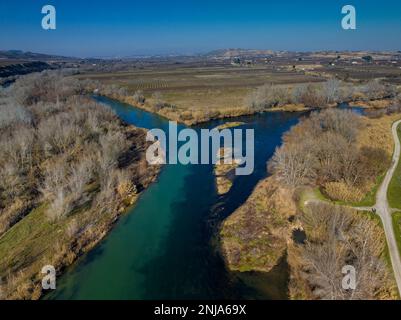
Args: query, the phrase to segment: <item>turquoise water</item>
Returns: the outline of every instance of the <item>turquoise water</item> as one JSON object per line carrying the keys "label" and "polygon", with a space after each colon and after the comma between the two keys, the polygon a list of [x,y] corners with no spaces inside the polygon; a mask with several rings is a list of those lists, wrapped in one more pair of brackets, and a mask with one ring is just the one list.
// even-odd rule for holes
{"label": "turquoise water", "polygon": [[[287,294],[288,269],[284,260],[270,274],[246,273],[239,275],[227,271],[218,251],[218,228],[221,222],[247,199],[258,181],[266,176],[266,162],[272,155],[275,149],[281,142],[282,134],[298,121],[301,114],[276,112],[235,119],[247,123],[240,128],[255,128],[255,171],[251,176],[237,176],[229,193],[219,197],[216,192],[212,165],[165,165],[157,181],[142,193],[136,205],[124,215],[106,238],[100,244],[71,267],[57,282],[57,289],[45,298],[52,299],[238,299],[242,298],[285,299]],[[111,107],[124,121],[146,129],[159,128],[166,129],[169,123],[160,117],[103,97],[95,97],[98,101]],[[214,121],[202,127],[214,127],[224,121]]]}

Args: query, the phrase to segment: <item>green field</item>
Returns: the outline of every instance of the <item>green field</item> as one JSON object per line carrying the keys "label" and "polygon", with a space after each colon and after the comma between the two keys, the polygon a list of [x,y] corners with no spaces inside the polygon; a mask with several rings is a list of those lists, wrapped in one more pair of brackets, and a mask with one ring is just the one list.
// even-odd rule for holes
{"label": "green field", "polygon": [[[401,161],[400,161],[397,166],[396,170],[390,183],[388,191],[388,199],[390,207],[394,208],[401,209]],[[399,125],[398,130],[398,138],[401,139],[401,129]]]}
{"label": "green field", "polygon": [[398,249],[401,255],[401,212],[394,212],[392,216],[393,226],[396,239],[398,247]]}

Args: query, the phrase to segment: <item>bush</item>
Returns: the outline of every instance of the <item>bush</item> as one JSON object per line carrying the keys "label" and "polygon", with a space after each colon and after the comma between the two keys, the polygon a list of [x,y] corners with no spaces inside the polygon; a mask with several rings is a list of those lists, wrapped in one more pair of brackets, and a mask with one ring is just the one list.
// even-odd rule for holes
{"label": "bush", "polygon": [[270,108],[284,105],[290,102],[290,97],[289,93],[288,88],[277,86],[270,84],[266,84],[260,87],[259,87],[247,97],[247,101],[246,102],[248,106],[254,109],[258,110],[262,110]]}
{"label": "bush", "polygon": [[133,96],[133,100],[137,103],[140,104],[144,104],[146,100],[144,95],[142,91],[140,90],[139,90],[135,92]]}
{"label": "bush", "polygon": [[325,98],[322,93],[322,88],[315,85],[309,84],[307,85],[299,85],[294,88],[293,93],[293,99],[292,97],[293,102],[299,104],[303,104],[307,107],[316,108],[324,106],[326,103]]}
{"label": "bush", "polygon": [[343,182],[327,182],[324,187],[326,192],[330,199],[350,202],[354,202],[354,203],[358,202],[362,200],[364,196],[364,193],[360,190],[354,186],[348,185],[347,183]]}
{"label": "bush", "polygon": [[180,114],[180,119],[183,121],[188,121],[193,120],[193,116],[191,111],[184,111],[184,112]]}
{"label": "bush", "polygon": [[[44,73],[22,77],[7,90],[2,90],[0,100],[0,141],[2,148],[0,155],[0,164],[2,168],[0,176],[0,198],[2,202],[0,209],[0,216],[8,217],[4,225],[11,226],[27,209],[10,205],[23,199],[28,207],[39,203],[48,203],[48,215],[51,220],[62,219],[81,206],[88,200],[89,194],[86,190],[87,186],[96,179],[101,180],[106,173],[119,167],[120,157],[124,156],[128,148],[126,130],[114,113],[108,108],[96,104],[84,98],[75,95],[81,86],[65,78],[59,73]],[[111,189],[110,193],[117,193],[117,189]]]}
{"label": "bush", "polygon": [[[344,183],[350,188],[358,188],[367,184],[374,179],[383,168],[380,162],[386,164],[386,156],[375,150],[359,149],[356,142],[357,133],[361,125],[359,116],[350,111],[335,109],[328,109],[323,111],[312,113],[310,117],[301,121],[298,125],[294,127],[284,137],[284,145],[277,149],[269,164],[269,170],[287,185],[294,187],[310,184],[324,186],[329,186],[329,191],[333,194],[340,194],[339,183]],[[347,194],[342,192],[344,188],[340,190],[342,196]]]}

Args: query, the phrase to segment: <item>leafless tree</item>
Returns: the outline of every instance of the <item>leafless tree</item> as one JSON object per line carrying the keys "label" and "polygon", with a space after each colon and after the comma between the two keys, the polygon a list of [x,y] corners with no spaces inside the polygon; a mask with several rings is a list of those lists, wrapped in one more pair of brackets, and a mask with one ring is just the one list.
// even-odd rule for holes
{"label": "leafless tree", "polygon": [[317,85],[311,84],[303,84],[296,86],[293,90],[293,95],[292,99],[294,103],[303,104],[308,107],[316,108],[323,107],[326,101],[323,95],[322,88]]}
{"label": "leafless tree", "polygon": [[43,174],[43,181],[40,190],[45,199],[49,199],[55,196],[55,192],[56,192],[58,188],[64,186],[66,183],[66,178],[68,173],[67,170],[67,166],[68,164],[66,156],[56,158],[54,162],[49,162],[47,166],[45,166]]}
{"label": "leafless tree", "polygon": [[254,109],[261,110],[268,109],[268,108],[280,106],[290,102],[290,96],[288,88],[271,84],[266,84],[260,87],[255,90],[247,97],[246,102],[248,106]]}
{"label": "leafless tree", "polygon": [[133,97],[134,101],[139,104],[141,104],[145,103],[145,99],[146,100],[144,95],[142,91],[141,90],[137,90],[134,94]]}
{"label": "leafless tree", "polygon": [[338,102],[340,99],[340,82],[336,79],[329,79],[324,83],[323,88],[323,96],[325,97],[326,103],[327,104]]}
{"label": "leafless tree", "polygon": [[368,82],[364,88],[364,91],[366,95],[369,100],[382,98],[386,93],[386,89],[384,85],[382,84],[377,80],[372,80]]}
{"label": "leafless tree", "polygon": [[31,117],[28,111],[23,107],[11,99],[9,98],[7,99],[3,99],[3,101],[0,100],[0,130],[9,126],[11,126],[19,123],[24,124],[29,124],[31,121]]}
{"label": "leafless tree", "polygon": [[360,117],[352,111],[348,110],[333,109],[329,109],[318,113],[316,112],[311,115],[310,120],[313,126],[317,129],[323,131],[321,132],[329,131],[340,134],[342,136],[349,142],[355,141],[357,134],[358,130],[361,125]]}
{"label": "leafless tree", "polygon": [[[383,232],[375,222],[363,216],[342,207],[325,204],[310,204],[307,211],[300,217],[307,234],[307,244],[298,246],[301,261],[303,266],[302,277],[311,289],[313,299],[373,299],[389,297],[391,289],[389,273],[381,256],[385,246]],[[352,265],[356,271],[356,290],[343,289],[342,282],[343,277],[342,268],[347,265]]]}
{"label": "leafless tree", "polygon": [[71,211],[71,204],[69,200],[67,199],[65,190],[61,187],[55,191],[55,197],[53,201],[51,203],[47,210],[47,214],[48,218],[52,221],[56,221],[63,218],[68,215]]}
{"label": "leafless tree", "polygon": [[99,143],[101,148],[99,152],[99,156],[98,158],[100,166],[103,172],[105,172],[113,168],[117,167],[119,158],[124,151],[127,147],[126,139],[124,135],[120,133],[116,132],[109,132],[99,138]]}
{"label": "leafless tree", "polygon": [[295,187],[306,183],[314,178],[314,173],[315,159],[309,151],[306,145],[295,144],[290,146],[285,145],[277,149],[268,166],[270,172],[274,174],[287,185]]}

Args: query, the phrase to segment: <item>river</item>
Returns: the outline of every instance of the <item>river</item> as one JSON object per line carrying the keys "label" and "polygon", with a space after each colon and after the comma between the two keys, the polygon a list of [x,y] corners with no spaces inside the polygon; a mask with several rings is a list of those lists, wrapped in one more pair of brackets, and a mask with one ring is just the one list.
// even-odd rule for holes
{"label": "river", "polygon": [[[221,222],[248,198],[256,184],[267,175],[266,163],[280,143],[283,133],[298,122],[301,113],[270,112],[251,116],[235,118],[246,123],[239,128],[253,128],[255,132],[255,169],[253,175],[236,177],[232,188],[227,195],[217,196],[212,165],[164,165],[158,180],[142,193],[135,206],[121,218],[109,235],[95,248],[72,265],[57,282],[57,289],[44,298],[49,299],[242,299],[283,299],[287,298],[288,270],[285,259],[270,273],[245,273],[241,274],[228,272],[218,251],[218,227]],[[95,97],[97,101],[110,107],[126,122],[147,129],[157,128],[166,129],[169,122],[158,116],[103,97]],[[211,128],[225,122],[220,119],[195,128]]]}

